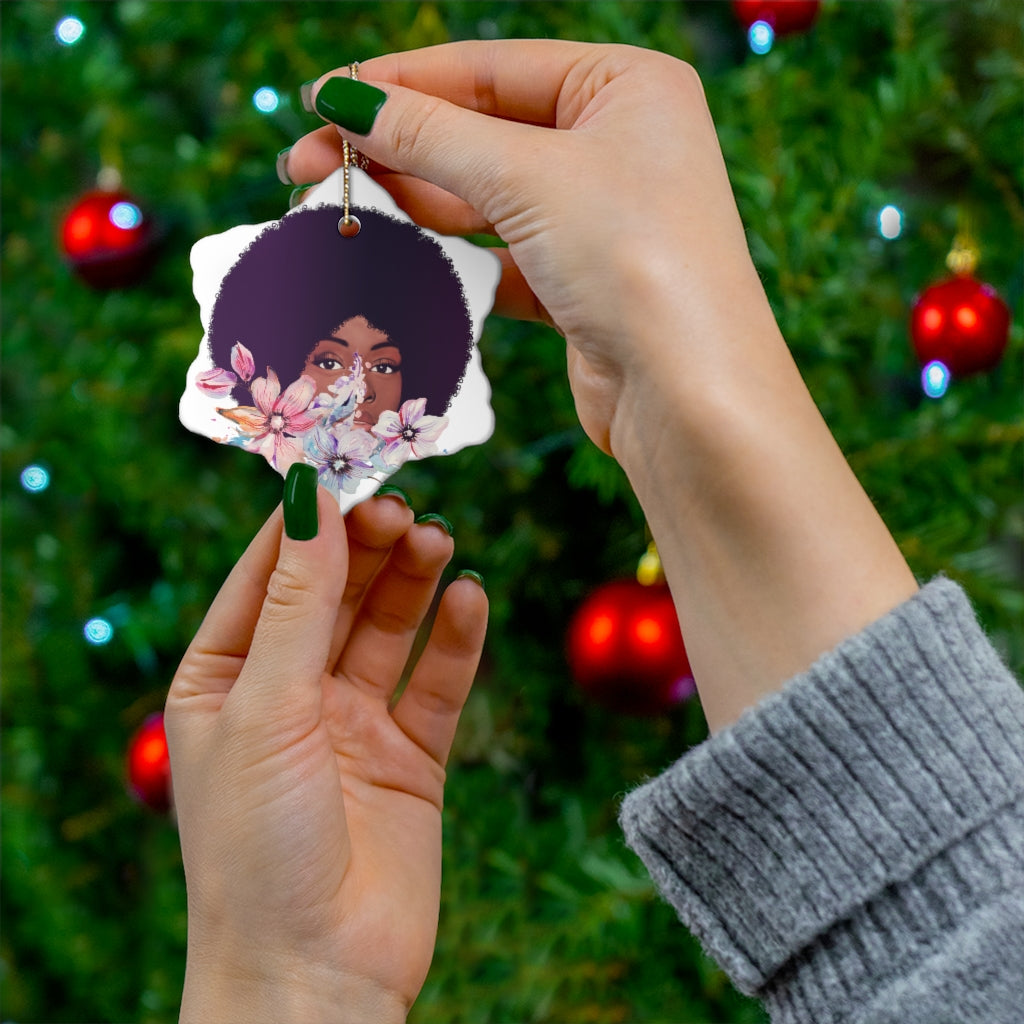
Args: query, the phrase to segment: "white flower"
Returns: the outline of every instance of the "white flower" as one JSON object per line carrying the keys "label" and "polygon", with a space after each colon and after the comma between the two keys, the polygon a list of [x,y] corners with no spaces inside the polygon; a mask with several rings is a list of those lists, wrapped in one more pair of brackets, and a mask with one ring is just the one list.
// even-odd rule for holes
{"label": "white flower", "polygon": [[425,415],[426,397],[405,401],[397,413],[390,410],[381,413],[376,424],[372,428],[372,433],[384,442],[383,457],[385,462],[393,466],[399,465],[411,456],[421,458],[436,454],[439,450],[436,441],[448,423],[448,417]]}

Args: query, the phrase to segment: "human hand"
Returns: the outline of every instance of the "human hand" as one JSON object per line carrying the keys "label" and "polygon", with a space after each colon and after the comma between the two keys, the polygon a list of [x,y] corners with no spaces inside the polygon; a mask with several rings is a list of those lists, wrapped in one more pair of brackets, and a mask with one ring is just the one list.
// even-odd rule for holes
{"label": "human hand", "polygon": [[[334,122],[298,140],[286,159],[292,181],[317,181],[340,165],[343,137],[371,160],[370,170],[416,221],[445,233],[494,232],[507,243],[496,311],[552,322],[566,338],[569,379],[580,420],[590,438],[620,461],[651,525],[675,599],[704,708],[713,729],[725,724],[823,653],[912,594],[917,585],[886,528],[846,463],[804,385],[777,325],[750,256],[701,82],[693,68],[664,54],[628,47],[539,40],[456,43],[371,59],[360,64],[360,84],[342,81],[348,69],[334,70],[311,85],[317,111]],[[351,96],[375,85],[387,95],[369,131],[365,117],[352,132]]]}
{"label": "human hand", "polygon": [[[567,339],[570,382],[583,428],[602,449],[628,461],[631,428],[647,431],[635,410],[648,408],[668,379],[701,387],[730,340],[778,333],[750,258],[701,83],[692,67],[663,54],[638,48],[542,40],[457,43],[371,59],[360,64],[360,81],[384,88],[388,97],[366,137],[328,125],[297,141],[286,158],[292,181],[318,181],[342,164],[342,136],[372,160],[370,171],[418,223],[444,233],[495,233],[507,243],[495,308],[500,313],[552,322]],[[313,99],[328,98],[332,88],[350,89],[345,68],[318,79],[312,89]]]}
{"label": "human hand", "polygon": [[309,541],[283,535],[281,509],[272,515],[230,575],[181,663],[168,695],[165,717],[189,903],[189,949],[181,1021],[403,1021],[426,976],[435,943],[439,898],[444,764],[482,649],[487,603],[481,586],[462,578],[446,589],[427,644],[397,704],[390,706],[415,638],[454,546],[446,530],[430,523],[413,524],[413,513],[395,497],[373,497],[342,519],[334,499],[318,491],[319,532]]}

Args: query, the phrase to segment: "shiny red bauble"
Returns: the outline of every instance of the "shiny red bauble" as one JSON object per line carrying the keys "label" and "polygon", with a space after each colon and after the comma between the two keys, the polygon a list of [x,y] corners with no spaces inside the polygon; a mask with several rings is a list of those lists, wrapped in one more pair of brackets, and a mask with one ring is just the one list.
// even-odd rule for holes
{"label": "shiny red bauble", "polygon": [[171,808],[171,771],[162,713],[156,713],[147,718],[131,739],[127,754],[127,775],[130,790],[135,797],[154,810],[163,813]]}
{"label": "shiny red bauble", "polygon": [[944,364],[954,378],[991,369],[998,364],[1007,345],[1011,312],[992,286],[979,281],[970,275],[959,275],[926,288],[915,301],[911,315],[910,331],[914,349],[922,367],[936,360]]}
{"label": "shiny red bauble", "polygon": [[134,284],[142,278],[151,266],[154,246],[154,234],[152,224],[136,201],[125,192],[97,190],[86,194],[72,208],[63,221],[61,229],[62,251],[79,277],[95,288],[106,289]]}
{"label": "shiny red bauble", "polygon": [[811,27],[817,18],[820,8],[820,0],[733,0],[733,9],[738,20],[747,29],[756,22],[763,21],[770,25],[774,32],[778,36],[805,31]]}
{"label": "shiny red bauble", "polygon": [[587,598],[574,615],[568,630],[567,651],[572,674],[579,687],[596,702],[612,710],[629,714],[656,714],[666,711],[694,693],[695,688],[674,605],[667,584],[644,586],[634,580],[621,580],[602,585]]}

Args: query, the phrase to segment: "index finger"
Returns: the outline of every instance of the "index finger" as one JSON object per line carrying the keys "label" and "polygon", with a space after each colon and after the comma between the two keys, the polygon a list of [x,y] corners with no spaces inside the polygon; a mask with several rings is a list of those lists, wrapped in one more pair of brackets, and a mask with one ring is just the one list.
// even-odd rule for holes
{"label": "index finger", "polygon": [[495,40],[457,42],[376,57],[360,63],[360,78],[397,85],[442,98],[463,108],[493,116],[548,127],[557,127],[558,101],[568,74],[595,48],[587,44],[554,40]]}

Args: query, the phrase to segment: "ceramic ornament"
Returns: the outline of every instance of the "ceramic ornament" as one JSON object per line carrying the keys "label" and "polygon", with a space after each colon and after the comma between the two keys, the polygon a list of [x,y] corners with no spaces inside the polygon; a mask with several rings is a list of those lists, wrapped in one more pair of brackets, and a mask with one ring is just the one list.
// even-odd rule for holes
{"label": "ceramic ornament", "polygon": [[415,225],[364,171],[348,169],[350,212],[359,230],[342,234],[344,171],[339,169],[278,221],[240,226],[200,240],[192,248],[193,285],[204,333],[179,405],[180,420],[189,430],[260,455],[283,476],[295,461],[315,466],[320,483],[337,496],[343,512],[370,495],[406,461],[450,453],[487,440],[493,429],[489,382],[483,372],[477,343],[500,277],[498,257],[462,239],[439,235]]}

